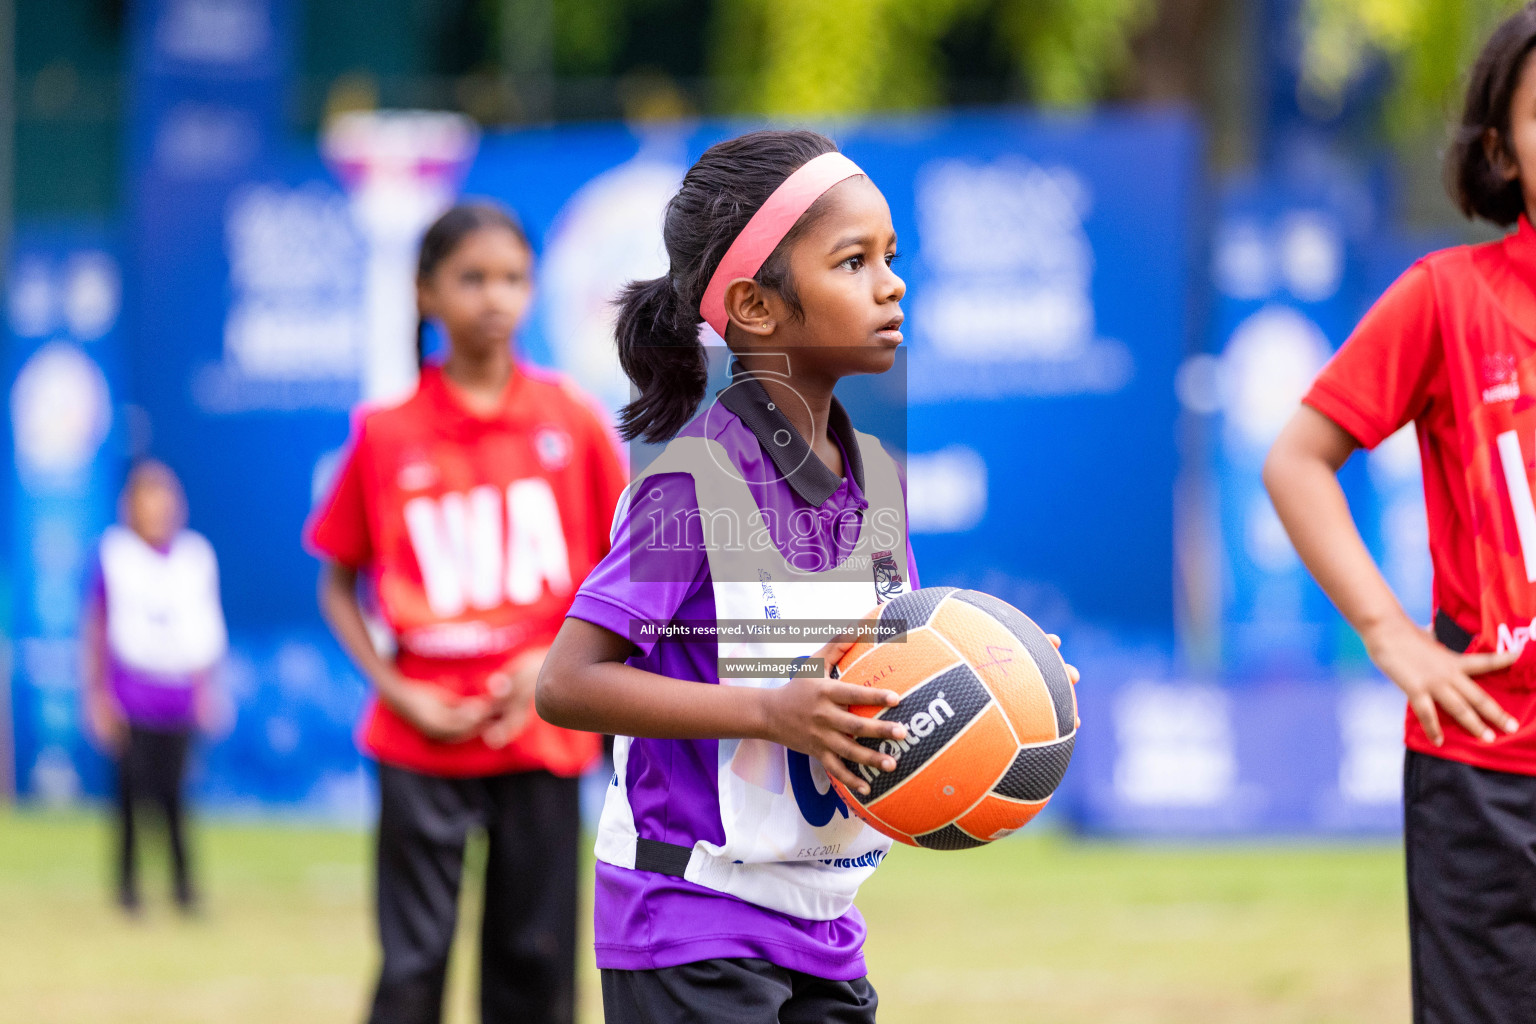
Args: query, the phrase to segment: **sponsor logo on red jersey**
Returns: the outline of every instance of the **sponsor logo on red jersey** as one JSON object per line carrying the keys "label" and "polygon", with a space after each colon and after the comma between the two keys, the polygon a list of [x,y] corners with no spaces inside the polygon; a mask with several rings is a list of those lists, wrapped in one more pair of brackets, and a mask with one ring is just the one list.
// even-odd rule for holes
{"label": "sponsor logo on red jersey", "polygon": [[562,429],[550,426],[539,427],[534,436],[534,448],[541,464],[546,470],[556,471],[565,467],[571,459],[573,447],[570,435]]}
{"label": "sponsor logo on red jersey", "polygon": [[1523,651],[1533,632],[1536,632],[1536,618],[1530,622],[1512,627],[1506,623],[1500,623],[1497,627],[1497,653],[1513,652],[1518,655]]}
{"label": "sponsor logo on red jersey", "polygon": [[1480,366],[1480,375],[1483,388],[1481,395],[1483,403],[1488,404],[1516,400],[1520,394],[1517,361],[1515,355],[1508,353],[1491,353],[1483,356]]}

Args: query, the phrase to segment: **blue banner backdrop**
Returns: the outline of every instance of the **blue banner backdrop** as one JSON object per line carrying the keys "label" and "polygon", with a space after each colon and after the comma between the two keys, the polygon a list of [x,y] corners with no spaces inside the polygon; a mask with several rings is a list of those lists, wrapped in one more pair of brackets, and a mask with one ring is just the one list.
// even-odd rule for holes
{"label": "blue banner backdrop", "polygon": [[[1208,352],[1194,356],[1179,373],[1178,389],[1193,423],[1185,513],[1196,521],[1187,544],[1208,548],[1192,559],[1191,607],[1216,610],[1214,654],[1180,663],[1117,652],[1084,651],[1083,733],[1064,797],[1076,821],[1087,830],[1123,835],[1208,836],[1389,833],[1399,829],[1405,699],[1370,667],[1358,640],[1302,566],[1273,511],[1260,478],[1263,457],[1313,377],[1375,298],[1433,241],[1381,229],[1373,212],[1381,206],[1357,174],[1337,168],[1325,189],[1282,175],[1231,183],[1220,197],[1211,253],[1212,303]],[[1429,620],[1430,572],[1417,445],[1411,426],[1347,464],[1340,476],[1362,534],[1408,613],[1424,624]]]}
{"label": "blue banner backdrop", "polygon": [[1126,836],[1203,837],[1304,834],[1345,836],[1390,833],[1400,828],[1404,702],[1399,690],[1375,676],[1274,680],[1236,687],[1183,677],[1152,660],[1123,657],[1083,662],[1085,680],[1078,690],[1083,729],[1061,798],[1072,820],[1089,832]]}
{"label": "blue banner backdrop", "polygon": [[[976,587],[1006,598],[1066,637],[1085,671],[1083,743],[1060,804],[1087,827],[1120,832],[1389,829],[1387,772],[1401,722],[1390,691],[1324,682],[1338,654],[1322,610],[1288,620],[1316,626],[1276,665],[1262,637],[1241,641],[1239,624],[1260,621],[1270,569],[1252,562],[1255,530],[1233,514],[1255,498],[1255,461],[1229,444],[1219,456],[1227,557],[1226,640],[1242,675],[1270,680],[1235,692],[1189,680],[1172,652],[1176,373],[1189,348],[1202,247],[1197,129],[1181,115],[1113,113],[1071,120],[983,113],[848,125],[838,139],[889,197],[908,284],[908,465],[915,544],[924,582]],[[181,104],[208,84],[143,59],[137,113],[139,202],[128,224],[130,264],[155,271],[131,281],[129,381],[149,424],[149,449],[184,475],[194,524],[220,552],[233,649],[223,677],[237,706],[230,731],[204,750],[195,783],[202,796],[223,806],[280,806],[357,819],[368,805],[368,778],[351,736],[365,688],[317,621],[313,563],[297,543],[303,521],[346,436],[365,337],[365,246],[345,194],[312,147],[273,145],[258,73],[207,86],[226,112],[246,101],[258,143],[215,160],[197,145],[150,144]],[[484,137],[464,191],[503,199],[522,215],[540,256],[537,309],[518,342],[528,358],[566,370],[613,409],[628,397],[611,351],[610,300],[625,281],[663,272],[659,215],[691,160],[738,125],[589,126]],[[1218,247],[1252,227],[1270,277],[1241,284],[1243,247],[1217,253],[1222,272],[1239,275],[1217,304],[1213,349],[1239,373],[1232,342],[1259,321],[1287,315],[1325,356],[1360,310],[1347,241],[1329,235],[1328,208],[1309,199],[1267,205],[1257,190],[1227,199]],[[24,791],[36,794],[98,789],[102,769],[80,743],[72,696],[26,681],[73,654],[68,630],[51,646],[20,648],[17,708]],[[1388,475],[1358,471],[1368,502],[1388,487],[1398,549],[1406,552],[1413,481],[1396,462]],[[109,516],[113,477],[74,529],[86,545]],[[1388,518],[1384,504],[1366,526],[1384,559]],[[17,560],[17,620],[32,584]],[[1260,726],[1266,719],[1294,725],[1286,743]],[[19,530],[37,518],[17,489]],[[1404,581],[1422,569],[1402,560]]]}
{"label": "blue banner backdrop", "polygon": [[[1320,678],[1339,667],[1361,667],[1362,654],[1354,636],[1297,558],[1263,487],[1260,470],[1269,447],[1332,352],[1344,341],[1365,306],[1364,252],[1373,231],[1375,198],[1356,174],[1339,167],[1323,188],[1283,175],[1229,184],[1222,195],[1212,251],[1213,300],[1209,327],[1215,391],[1205,459],[1213,482],[1221,540],[1221,664],[1228,675],[1240,678]],[[1376,508],[1363,458],[1347,463],[1340,477],[1368,539],[1375,539]]]}
{"label": "blue banner backdrop", "polygon": [[5,373],[11,457],[8,461],[11,614],[8,632],[15,646],[12,698],[16,787],[20,794],[58,802],[105,789],[106,766],[91,750],[82,732],[78,638],[82,600],[99,534],[112,519],[121,472],[124,435],[123,384],[122,273],[116,240],[100,227],[80,225],[23,225],[15,236],[8,285]]}
{"label": "blue banner backdrop", "polygon": [[[882,188],[891,204],[909,290],[908,456],[917,552],[925,580],[977,587],[1009,599],[1054,629],[1168,637],[1172,627],[1171,488],[1175,460],[1173,375],[1186,346],[1198,184],[1199,132],[1177,114],[1106,114],[1067,121],[1007,112],[861,123],[838,132],[839,141]],[[315,564],[298,547],[302,523],[346,436],[363,341],[363,245],[344,194],[312,149],[264,147],[239,172],[188,179],[147,163],[131,236],[137,263],[156,270],[139,281],[132,381],[152,427],[152,450],[184,474],[195,526],[210,538],[222,559],[226,605],[236,645],[279,647],[290,630],[309,651],[325,649],[314,605]],[[624,281],[661,274],[660,211],[699,152],[745,126],[712,123],[633,130],[622,126],[576,127],[485,136],[463,190],[502,199],[523,217],[540,256],[537,308],[518,341],[527,357],[566,370],[613,409],[628,398],[611,349],[611,300]],[[270,791],[253,756],[227,760],[221,793],[265,793],[285,803],[304,786]],[[243,711],[229,744],[276,750]],[[356,687],[331,648],[319,657],[336,686]],[[339,742],[339,719],[313,734]],[[332,756],[305,746],[307,760]]]}

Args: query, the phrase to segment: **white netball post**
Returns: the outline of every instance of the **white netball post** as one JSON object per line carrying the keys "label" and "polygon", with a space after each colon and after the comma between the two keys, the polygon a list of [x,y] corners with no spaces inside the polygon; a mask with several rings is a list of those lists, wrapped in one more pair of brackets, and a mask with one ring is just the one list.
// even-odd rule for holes
{"label": "white netball post", "polygon": [[478,130],[473,121],[459,114],[422,111],[367,112],[339,114],[325,127],[321,152],[348,192],[353,216],[368,246],[364,302],[367,327],[361,361],[361,398],[368,403],[388,403],[409,394],[418,377],[415,347],[415,269],[417,245],[426,227],[449,206],[478,145]]}

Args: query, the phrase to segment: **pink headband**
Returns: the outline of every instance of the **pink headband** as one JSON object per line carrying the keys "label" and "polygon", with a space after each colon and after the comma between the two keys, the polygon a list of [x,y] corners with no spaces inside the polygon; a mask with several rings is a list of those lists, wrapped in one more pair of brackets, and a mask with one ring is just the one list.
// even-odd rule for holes
{"label": "pink headband", "polygon": [[728,321],[724,303],[726,289],[733,281],[753,278],[784,237],[818,198],[841,181],[865,173],[842,153],[830,152],[816,157],[800,167],[778,186],[733,241],[710,279],[700,303],[701,316],[723,340]]}

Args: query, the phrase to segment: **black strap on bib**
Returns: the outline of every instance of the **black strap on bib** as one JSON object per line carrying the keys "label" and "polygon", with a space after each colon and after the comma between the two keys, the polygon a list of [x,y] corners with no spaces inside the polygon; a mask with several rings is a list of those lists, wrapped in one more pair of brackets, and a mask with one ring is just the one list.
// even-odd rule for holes
{"label": "black strap on bib", "polygon": [[692,848],[685,846],[641,838],[636,838],[635,869],[649,871],[676,877],[683,877],[692,853]]}
{"label": "black strap on bib", "polygon": [[1437,610],[1434,619],[1433,628],[1436,639],[1444,646],[1457,653],[1464,653],[1470,646],[1474,638],[1473,634],[1464,629],[1442,610]]}

